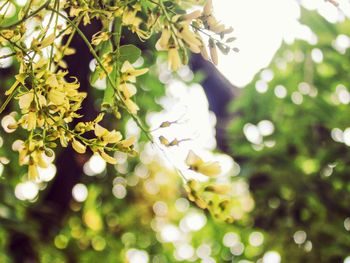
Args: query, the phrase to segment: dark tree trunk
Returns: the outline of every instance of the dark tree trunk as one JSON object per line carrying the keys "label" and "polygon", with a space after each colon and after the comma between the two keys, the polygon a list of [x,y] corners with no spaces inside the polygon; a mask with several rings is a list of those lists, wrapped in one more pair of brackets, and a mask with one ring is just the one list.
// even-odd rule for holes
{"label": "dark tree trunk", "polygon": [[191,59],[190,65],[193,71],[196,72],[201,71],[205,74],[205,78],[202,85],[207,96],[210,110],[213,111],[217,119],[216,132],[216,137],[218,148],[222,151],[228,153],[229,151],[229,147],[226,134],[228,124],[233,117],[233,114],[229,112],[228,107],[230,103],[239,95],[239,90],[228,81],[218,70],[211,62],[205,60],[199,55],[194,54]]}

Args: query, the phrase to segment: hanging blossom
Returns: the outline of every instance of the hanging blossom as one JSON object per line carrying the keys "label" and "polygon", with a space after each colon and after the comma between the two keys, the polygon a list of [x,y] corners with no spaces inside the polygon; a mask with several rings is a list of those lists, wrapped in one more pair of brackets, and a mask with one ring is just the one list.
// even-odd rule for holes
{"label": "hanging blossom", "polygon": [[[206,45],[203,39],[203,34],[208,35],[207,31],[215,34],[213,35],[217,35],[222,39],[228,34],[233,32],[233,27],[227,27],[216,19],[213,14],[212,0],[208,0],[202,11],[197,10],[185,15],[180,15],[176,14],[172,16],[171,20],[166,21],[159,39],[156,44],[157,51],[168,51],[168,63],[171,70],[175,71],[183,64],[187,64],[187,58],[186,49],[188,49],[194,53],[200,53],[204,59],[209,60],[209,55],[207,47],[209,48],[211,61],[217,66],[218,63],[217,45],[223,52],[227,52],[231,49],[227,45],[222,43],[211,36],[209,36],[208,44]],[[227,41],[232,42],[233,38]]]}
{"label": "hanging blossom", "polygon": [[[106,114],[113,113],[117,119],[123,117],[123,113],[133,118],[151,141],[152,137],[139,120],[140,108],[135,99],[138,89],[139,78],[148,72],[147,68],[136,69],[134,63],[142,56],[142,51],[131,43],[122,46],[121,40],[126,29],[134,34],[142,41],[146,41],[153,36],[157,36],[156,50],[167,52],[169,68],[173,71],[188,63],[189,52],[200,54],[206,59],[218,64],[218,49],[227,54],[232,48],[228,46],[235,38],[227,38],[233,29],[222,24],[215,18],[211,0],[207,0],[202,9],[187,13],[186,10],[197,8],[200,0],[184,0],[164,1],[160,0],[128,1],[64,1],[29,1],[18,14],[27,14],[14,23],[5,18],[0,31],[0,47],[9,47],[14,52],[10,55],[15,57],[19,65],[19,72],[15,75],[13,83],[4,94],[8,97],[0,109],[4,110],[9,102],[14,98],[18,110],[6,116],[6,130],[10,132],[23,128],[27,135],[26,140],[17,140],[15,149],[19,154],[19,165],[28,166],[28,178],[35,181],[38,176],[38,169],[47,167],[54,154],[54,149],[58,147],[71,147],[79,154],[90,152],[100,155],[107,163],[116,164],[114,153],[119,151],[133,155],[137,154],[134,148],[136,137],[124,138],[121,132],[111,128],[103,127],[103,119]],[[88,93],[80,91],[80,84],[77,78],[69,75],[69,68],[64,58],[75,53],[74,49],[69,46],[72,38],[75,34],[81,38],[94,58],[96,65],[89,79],[92,85],[99,78],[107,81],[101,105],[101,113],[90,121],[80,121],[82,104]],[[230,214],[231,208],[228,198],[230,187],[211,182],[221,174],[220,164],[216,162],[204,161],[191,150],[185,162],[192,172],[202,174],[210,181],[210,185],[202,185],[192,180],[188,181],[186,188],[189,198],[200,206],[216,213],[218,208]],[[101,26],[89,40],[81,30],[80,23],[86,25],[97,19]],[[159,142],[166,147],[178,146],[189,138],[168,140],[163,136],[159,136]],[[39,26],[48,14],[51,18],[47,27]],[[160,128],[165,128],[176,122],[164,122]],[[32,31],[28,30],[31,24],[37,25]],[[61,43],[63,36],[68,40],[65,44]],[[5,161],[0,156],[0,164]],[[64,11],[69,10],[69,17]],[[50,30],[54,24],[54,31]],[[62,19],[64,23],[58,23]]]}
{"label": "hanging blossom", "polygon": [[[33,180],[37,178],[38,174],[37,167],[46,168],[47,166],[45,155],[52,155],[52,149],[57,147],[56,141],[59,141],[62,147],[66,147],[71,143],[75,151],[79,153],[85,153],[87,146],[93,152],[98,154],[109,163],[116,163],[115,159],[106,153],[106,151],[121,151],[130,153],[134,153],[133,148],[134,139],[122,140],[122,136],[120,132],[114,130],[110,131],[102,127],[99,123],[104,118],[102,113],[94,121],[88,122],[79,122],[72,130],[69,125],[74,120],[82,117],[78,112],[84,99],[87,94],[79,91],[79,83],[76,78],[71,77],[72,82],[66,81],[68,71],[59,71],[55,73],[48,69],[48,60],[42,59],[36,63],[21,65],[20,72],[16,77],[16,82],[7,92],[7,95],[17,91],[16,97],[21,113],[16,121],[11,123],[9,128],[14,129],[21,127],[29,132],[29,138],[25,141],[20,141],[19,145],[16,150],[19,152],[19,165],[28,165],[28,177]],[[94,132],[95,138],[87,138],[83,136],[90,131]],[[130,71],[131,75],[127,79],[135,77],[138,73]]]}

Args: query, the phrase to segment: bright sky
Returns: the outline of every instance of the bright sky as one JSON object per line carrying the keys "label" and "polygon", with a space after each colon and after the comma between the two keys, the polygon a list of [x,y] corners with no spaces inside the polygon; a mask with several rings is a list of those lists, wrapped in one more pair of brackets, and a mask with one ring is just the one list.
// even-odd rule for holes
{"label": "bright sky", "polygon": [[215,16],[227,25],[233,26],[235,30],[234,35],[237,39],[234,45],[240,49],[239,53],[232,52],[229,56],[221,56],[218,67],[229,80],[234,84],[241,87],[249,83],[257,72],[262,68],[268,66],[273,56],[282,43],[282,39],[293,40],[295,36],[306,38],[312,42],[313,37],[311,33],[306,27],[302,27],[297,21],[300,14],[299,2],[305,7],[312,10],[316,9],[331,22],[335,22],[344,18],[343,12],[350,18],[350,2],[347,0],[338,0],[339,6],[339,11],[331,4],[321,0],[218,0],[214,0],[214,4]]}

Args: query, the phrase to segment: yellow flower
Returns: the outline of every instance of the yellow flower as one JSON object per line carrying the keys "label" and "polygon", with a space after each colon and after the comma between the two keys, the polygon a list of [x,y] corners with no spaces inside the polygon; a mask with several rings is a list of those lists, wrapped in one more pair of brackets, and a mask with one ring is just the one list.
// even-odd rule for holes
{"label": "yellow flower", "polygon": [[1,32],[1,35],[8,39],[10,39],[14,36],[15,32],[12,30],[6,29],[5,31],[4,28]]}
{"label": "yellow flower", "polygon": [[137,77],[144,74],[148,72],[148,70],[147,68],[141,69],[135,69],[131,64],[129,61],[125,61],[121,69],[122,76],[121,77],[121,81],[124,82],[128,81],[131,82],[136,82],[136,77]]}
{"label": "yellow flower", "polygon": [[202,209],[206,209],[208,205],[207,202],[200,197],[198,191],[200,186],[197,182],[193,180],[189,180],[185,186],[185,189],[187,193],[188,197],[189,200],[196,203],[196,205]]}
{"label": "yellow flower", "polygon": [[[34,98],[34,92],[33,90],[29,92],[19,96],[18,98],[19,100],[19,106],[22,111],[23,115],[21,119],[20,118],[19,123],[22,123],[22,127],[23,127],[28,130],[32,130],[36,128],[38,124],[39,127],[43,126],[43,119],[41,114],[39,114],[39,108],[46,104],[46,100],[45,97],[40,94],[36,94],[36,101]],[[37,106],[37,102],[39,102],[39,107]]]}
{"label": "yellow flower", "polygon": [[124,148],[128,148],[132,146],[135,142],[136,141],[136,137],[134,136],[132,136],[127,139],[123,140],[118,144],[120,145]]}
{"label": "yellow flower", "polygon": [[94,132],[95,134],[104,144],[115,143],[119,142],[122,138],[122,136],[120,132],[114,130],[112,131],[111,132],[104,128],[100,125],[96,123]]}
{"label": "yellow flower", "polygon": [[200,18],[203,20],[204,24],[208,30],[218,34],[227,34],[232,32],[233,30],[233,28],[232,27],[226,28],[225,25],[220,23],[213,15],[213,9],[212,0],[208,0],[205,5],[203,10],[202,15]]}
{"label": "yellow flower", "polygon": [[138,106],[135,102],[130,99],[127,99],[124,101],[125,105],[131,114],[137,114],[138,110],[139,112],[139,108]]}
{"label": "yellow flower", "polygon": [[66,96],[65,96],[64,92],[58,89],[53,88],[49,91],[48,96],[49,101],[56,105],[61,105],[65,103]]}
{"label": "yellow flower", "polygon": [[35,180],[38,176],[38,172],[37,167],[46,168],[48,167],[48,165],[44,158],[45,152],[44,147],[44,143],[43,141],[39,141],[31,138],[24,142],[20,140],[16,141],[14,148],[14,150],[15,150],[19,152],[19,164],[22,165],[28,165],[28,178],[31,180]]}
{"label": "yellow flower", "polygon": [[47,168],[48,166],[46,162],[43,157],[44,153],[44,151],[43,151],[38,148],[36,149],[34,149],[36,150],[32,152],[31,157],[33,158],[34,164],[35,164],[42,168]]}
{"label": "yellow flower", "polygon": [[200,51],[199,52],[199,47],[202,46],[202,42],[201,41],[195,33],[189,29],[189,22],[184,22],[180,24],[180,28],[178,29],[179,35],[185,42],[188,45],[193,48],[197,47],[198,51],[194,53],[199,53]]}
{"label": "yellow flower", "polygon": [[121,85],[119,86],[122,93],[125,98],[125,99],[129,99],[130,98],[134,95],[135,95],[137,91],[136,87],[132,84],[128,83],[121,83],[123,84],[119,84]]}
{"label": "yellow flower", "polygon": [[129,26],[130,30],[135,33],[142,39],[147,39],[149,38],[151,34],[146,31],[141,29],[141,25],[143,21],[143,19],[137,16],[138,11],[142,10],[141,9],[141,5],[139,4],[135,4],[132,8],[128,7],[124,9],[124,11],[122,19],[123,24]]}
{"label": "yellow flower", "polygon": [[181,60],[178,49],[174,46],[175,47],[170,47],[168,53],[168,64],[169,68],[173,71],[177,71],[180,67],[182,65]]}
{"label": "yellow flower", "polygon": [[137,19],[136,15],[139,10],[141,10],[141,7],[138,5],[134,5],[134,8],[126,8],[124,11],[122,21],[125,25],[130,25],[135,24],[137,23]]}
{"label": "yellow flower", "polygon": [[38,178],[39,176],[37,166],[34,164],[30,164],[28,168],[28,179],[30,180],[34,180]]}
{"label": "yellow flower", "polygon": [[99,150],[98,153],[106,162],[112,164],[116,164],[117,162],[118,161],[114,158],[110,156],[102,150]]}
{"label": "yellow flower", "polygon": [[82,12],[85,10],[83,8],[79,8],[75,6],[71,6],[70,9],[69,16],[77,16]]}
{"label": "yellow flower", "polygon": [[109,133],[103,136],[104,141],[108,142],[109,143],[113,143],[111,144],[119,142],[122,138],[122,136],[120,132],[114,130],[110,132],[107,132]]}
{"label": "yellow flower", "polygon": [[196,19],[202,15],[201,11],[197,10],[195,11],[194,11],[188,14],[184,15],[181,16],[181,19],[184,20],[190,21],[194,19]]}
{"label": "yellow flower", "polygon": [[128,110],[131,114],[136,114],[139,109],[138,105],[133,101],[130,98],[134,95],[135,95],[137,91],[135,86],[130,83],[126,83],[129,82],[136,82],[136,77],[137,77],[144,74],[149,70],[147,69],[135,69],[131,64],[129,61],[125,61],[121,69],[121,82],[119,86],[124,98],[123,99],[124,103]]}
{"label": "yellow flower", "polygon": [[24,165],[29,162],[28,149],[24,146],[24,142],[22,142],[23,144],[17,149],[19,153],[19,163],[20,165]]}
{"label": "yellow flower", "polygon": [[40,42],[39,41],[39,45],[40,49],[42,49],[52,44],[54,41],[56,37],[54,33],[51,34],[45,38]]}
{"label": "yellow flower", "polygon": [[7,115],[2,118],[1,123],[5,131],[5,132],[10,133],[14,132],[17,128],[18,126],[17,122],[15,118],[16,114],[16,112],[13,112]]}
{"label": "yellow flower", "polygon": [[210,177],[214,177],[220,174],[221,172],[221,168],[219,163],[217,162],[205,162],[197,155],[191,150],[190,150],[186,159],[186,163],[189,167],[192,170],[198,172],[202,174]]}
{"label": "yellow flower", "polygon": [[19,105],[20,109],[27,109],[29,108],[31,104],[34,99],[34,94],[33,92],[29,92],[25,94],[20,96],[19,99]]}
{"label": "yellow flower", "polygon": [[57,79],[56,75],[52,74],[53,75],[48,76],[45,82],[45,84],[49,85],[50,87],[57,88],[59,87],[59,83]]}
{"label": "yellow flower", "polygon": [[86,146],[82,144],[82,143],[77,140],[73,138],[72,145],[73,149],[77,152],[81,154],[85,153],[86,151]]}
{"label": "yellow flower", "polygon": [[90,42],[94,45],[98,45],[102,42],[107,41],[110,37],[110,33],[108,32],[100,31],[96,33],[92,36],[92,42]]}
{"label": "yellow flower", "polygon": [[169,43],[169,41],[171,37],[171,32],[168,27],[165,27],[162,32],[161,37],[159,39],[156,44],[156,49],[159,51],[163,50],[167,50]]}
{"label": "yellow flower", "polygon": [[170,143],[168,139],[163,136],[160,136],[159,139],[160,143],[163,145],[168,147]]}
{"label": "yellow flower", "polygon": [[95,128],[95,124],[101,122],[104,116],[104,113],[100,113],[93,121],[87,122],[80,122],[75,126],[74,130],[80,133],[83,133],[94,130]]}
{"label": "yellow flower", "polygon": [[27,130],[32,130],[36,128],[37,116],[35,111],[30,111],[27,115]]}
{"label": "yellow flower", "polygon": [[203,14],[206,16],[208,16],[212,14],[213,9],[212,0],[207,0],[205,5],[203,9]]}
{"label": "yellow flower", "polygon": [[212,16],[209,16],[206,21],[207,21],[208,29],[214,32],[215,33],[221,33],[226,30],[226,28],[224,24],[222,24],[216,20],[216,18]]}
{"label": "yellow flower", "polygon": [[67,147],[68,145],[68,140],[67,136],[65,132],[62,128],[60,128],[58,129],[59,133],[59,137],[60,143],[62,147]]}

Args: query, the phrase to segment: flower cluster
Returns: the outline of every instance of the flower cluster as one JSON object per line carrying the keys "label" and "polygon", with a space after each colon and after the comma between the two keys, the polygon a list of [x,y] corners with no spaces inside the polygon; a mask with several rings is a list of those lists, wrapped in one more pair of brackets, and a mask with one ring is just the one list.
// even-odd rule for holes
{"label": "flower cluster", "polygon": [[[121,151],[130,153],[134,153],[133,147],[134,139],[130,138],[126,140],[122,140],[122,136],[120,132],[115,131],[108,131],[99,124],[103,117],[101,113],[94,121],[88,122],[79,122],[74,129],[70,129],[69,124],[82,116],[78,112],[86,94],[78,90],[80,85],[75,77],[71,82],[66,81],[68,72],[60,71],[56,73],[49,70],[48,61],[44,58],[35,63],[29,64],[22,63],[20,72],[16,77],[16,81],[6,93],[8,95],[16,93],[16,97],[20,111],[19,120],[15,120],[16,115],[11,117],[11,122],[8,123],[9,129],[15,129],[21,127],[29,132],[29,136],[27,140],[23,142],[15,149],[19,151],[19,161],[20,165],[28,165],[28,176],[31,180],[37,178],[38,174],[37,167],[46,168],[45,155],[52,155],[52,149],[57,146],[56,141],[59,141],[62,147],[67,147],[70,142],[77,153],[85,153],[87,147],[99,155],[108,162],[113,164],[117,161],[104,151]],[[91,131],[94,132],[95,137],[91,139],[84,138],[84,134]],[[131,70],[129,79],[125,77],[125,81],[132,79],[138,74]]]}
{"label": "flower cluster", "polygon": [[[75,150],[79,153],[85,153],[88,146],[91,150],[91,151],[98,154],[107,162],[111,164],[116,164],[116,159],[106,153],[106,151],[112,151],[110,152],[119,151],[126,152],[130,154],[135,154],[135,151],[133,149],[133,145],[135,141],[134,136],[124,140],[122,140],[122,134],[118,131],[115,130],[109,131],[98,123],[103,119],[104,114],[100,114],[94,121],[90,122],[80,122],[75,126],[74,133],[75,136],[72,137],[72,145]],[[86,139],[83,135],[89,131],[94,131],[95,138],[90,139]]]}
{"label": "flower cluster", "polygon": [[[72,82],[68,82],[64,79],[68,72],[59,71],[58,73],[54,73],[48,70],[47,60],[43,59],[38,62],[30,65],[31,69],[26,65],[22,67],[24,71],[31,70],[31,74],[24,74],[25,78],[19,81],[17,85],[21,85],[17,97],[22,116],[17,123],[25,129],[31,131],[38,127],[48,129],[57,123],[62,124],[66,124],[71,122],[76,118],[81,116],[76,112],[81,108],[81,104],[87,93],[78,92],[79,84],[76,78]],[[17,75],[18,79],[22,75]]]}
{"label": "flower cluster", "polygon": [[38,173],[38,167],[47,169],[48,165],[47,158],[53,155],[52,151],[44,146],[44,141],[39,139],[33,139],[25,141],[18,140],[16,146],[15,150],[19,151],[19,165],[28,165],[28,177],[30,180],[34,180],[38,178],[39,174]]}
{"label": "flower cluster", "polygon": [[139,38],[143,40],[147,39],[151,36],[151,32],[148,29],[152,23],[153,14],[150,13],[149,19],[145,19],[145,16],[140,16],[145,10],[138,1],[118,1],[111,5],[108,3],[102,3],[108,1],[100,1],[98,4],[96,3],[79,2],[75,5],[69,5],[70,11],[70,16],[75,17],[83,16],[84,24],[88,24],[91,23],[92,18],[98,17],[104,25],[108,25],[110,21],[114,18],[121,18],[123,25],[129,28],[132,32],[137,34]]}
{"label": "flower cluster", "polygon": [[122,25],[138,36],[143,41],[148,39],[152,36],[154,32],[162,32],[156,46],[157,51],[167,51],[169,68],[175,72],[182,64],[187,64],[188,60],[187,49],[194,53],[200,53],[205,59],[210,60],[216,65],[218,61],[217,47],[225,54],[232,50],[238,50],[227,45],[235,39],[232,37],[223,42],[225,36],[233,32],[233,27],[227,27],[216,19],[213,13],[213,9],[212,0],[207,0],[202,11],[197,10],[187,14],[183,14],[180,10],[184,8],[189,9],[195,7],[199,1],[189,1],[186,4],[181,1],[172,1],[175,3],[170,4],[163,1],[154,1],[150,0],[143,3],[136,1],[120,1],[112,5],[107,4],[90,6],[86,3],[83,4],[79,3],[69,8],[71,9],[70,16],[76,16],[83,15],[84,20],[91,21],[85,18],[87,16],[91,18],[98,17],[104,25],[105,31],[99,32],[94,36],[92,43],[96,45],[102,41],[107,40],[113,32],[109,32],[109,22],[114,18],[121,18]]}
{"label": "flower cluster", "polygon": [[144,40],[149,38],[151,34],[142,28],[148,28],[147,24],[149,24],[149,21],[142,19],[138,14],[142,9],[141,5],[138,3],[133,4],[135,5],[130,6],[130,5],[123,8],[120,8],[119,11],[122,16],[122,21],[125,26],[129,27],[132,32],[137,34],[138,35],[140,39]]}
{"label": "flower cluster", "polygon": [[244,181],[237,180],[233,182],[229,180],[223,180],[222,177],[220,182],[216,180],[222,172],[219,163],[215,161],[206,162],[192,151],[190,150],[186,159],[186,163],[192,171],[199,173],[208,177],[209,180],[205,182],[200,182],[192,179],[188,181],[185,187],[189,199],[202,209],[207,209],[217,218],[230,223],[236,220],[242,220],[246,213],[252,210],[254,206],[254,202]]}
{"label": "flower cluster", "polygon": [[193,180],[189,180],[185,187],[189,200],[195,203],[199,207],[203,209],[207,209],[218,219],[231,223],[237,220],[241,220],[245,218],[246,214],[250,212],[254,207],[254,202],[247,187],[245,182],[238,180],[233,182],[221,183],[217,183],[209,181],[204,183]]}
{"label": "flower cluster", "polygon": [[[231,33],[233,30],[232,26],[227,28],[224,24],[217,21],[213,14],[212,0],[208,0],[205,5],[202,12],[198,10],[184,15],[174,14],[171,18],[167,20],[162,28],[161,36],[156,45],[157,50],[163,50],[168,51],[168,58],[169,68],[175,71],[183,64],[187,64],[187,58],[186,49],[188,49],[194,53],[199,53],[207,60],[209,60],[208,51],[202,36],[203,34],[209,36],[208,45],[210,53],[210,59],[216,66],[218,62],[217,45],[223,52],[227,52],[231,49],[227,45],[222,43],[211,36],[206,31],[211,32],[220,36],[222,40],[225,35]],[[228,42],[233,41],[232,37]]]}
{"label": "flower cluster", "polygon": [[[225,54],[231,49],[227,44],[235,39],[229,38],[222,42],[233,30],[224,26],[213,15],[212,0],[207,0],[202,11],[197,10],[187,14],[186,11],[197,7],[200,0],[180,0],[170,1],[166,0],[94,1],[62,1],[28,1],[19,14],[19,19],[14,24],[12,20],[2,22],[0,33],[0,47],[8,47],[13,52],[8,55],[16,58],[19,65],[19,72],[15,75],[13,84],[5,93],[6,99],[0,109],[0,114],[14,97],[16,110],[5,117],[4,131],[12,132],[19,128],[23,129],[27,135],[26,140],[18,140],[13,149],[19,152],[19,164],[28,166],[28,179],[37,180],[40,168],[46,168],[54,158],[54,149],[59,146],[64,147],[71,146],[78,154],[84,154],[89,151],[100,156],[108,163],[115,164],[114,151],[120,151],[132,155],[136,153],[134,149],[135,137],[124,138],[118,130],[109,130],[102,126],[103,115],[113,112],[118,119],[122,116],[121,109],[132,118],[149,139],[153,141],[152,135],[143,125],[138,116],[140,109],[134,99],[137,92],[137,77],[149,72],[147,68],[137,69],[135,65],[142,55],[142,51],[131,43],[122,45],[121,40],[126,29],[136,34],[141,41],[147,41],[151,36],[161,33],[155,48],[160,51],[167,51],[169,68],[174,71],[188,62],[188,52],[201,53],[204,58],[218,64],[217,47]],[[69,45],[76,33],[87,46],[96,63],[90,79],[91,84],[95,84],[98,78],[104,79],[106,84],[101,105],[102,112],[92,121],[80,121],[82,104],[88,94],[79,90],[80,84],[78,79],[69,75],[68,67],[63,58],[76,52]],[[191,180],[187,186],[189,193],[189,198],[203,208],[220,207],[225,210],[227,200],[226,196],[230,190],[227,186],[216,184],[208,184],[204,188]],[[221,173],[220,165],[216,162],[205,162],[191,150],[186,160],[189,169],[207,176],[211,181]],[[99,20],[101,25],[90,41],[81,30],[80,24],[88,25],[93,20]],[[174,139],[170,141],[160,135],[160,143],[167,147],[177,146],[190,139]],[[177,121],[161,123],[160,129],[168,127]],[[49,17],[47,25],[41,26],[46,17]],[[63,35],[67,38],[65,45],[61,43]],[[213,193],[223,197],[217,198],[211,197]],[[64,11],[69,10],[69,17]]]}
{"label": "flower cluster", "polygon": [[135,69],[131,64],[129,61],[125,61],[121,69],[121,73],[120,82],[118,86],[120,91],[122,95],[122,99],[129,112],[133,114],[136,114],[139,109],[139,108],[135,102],[131,100],[131,97],[135,95],[137,91],[137,90],[134,84],[136,81],[136,77],[140,76],[148,72],[148,68],[140,69]]}
{"label": "flower cluster", "polygon": [[217,161],[211,162],[205,162],[197,155],[191,150],[191,152],[190,150],[186,159],[186,164],[190,167],[188,168],[194,171],[197,172],[209,177],[214,177],[218,176],[221,172],[221,168],[219,163]]}

